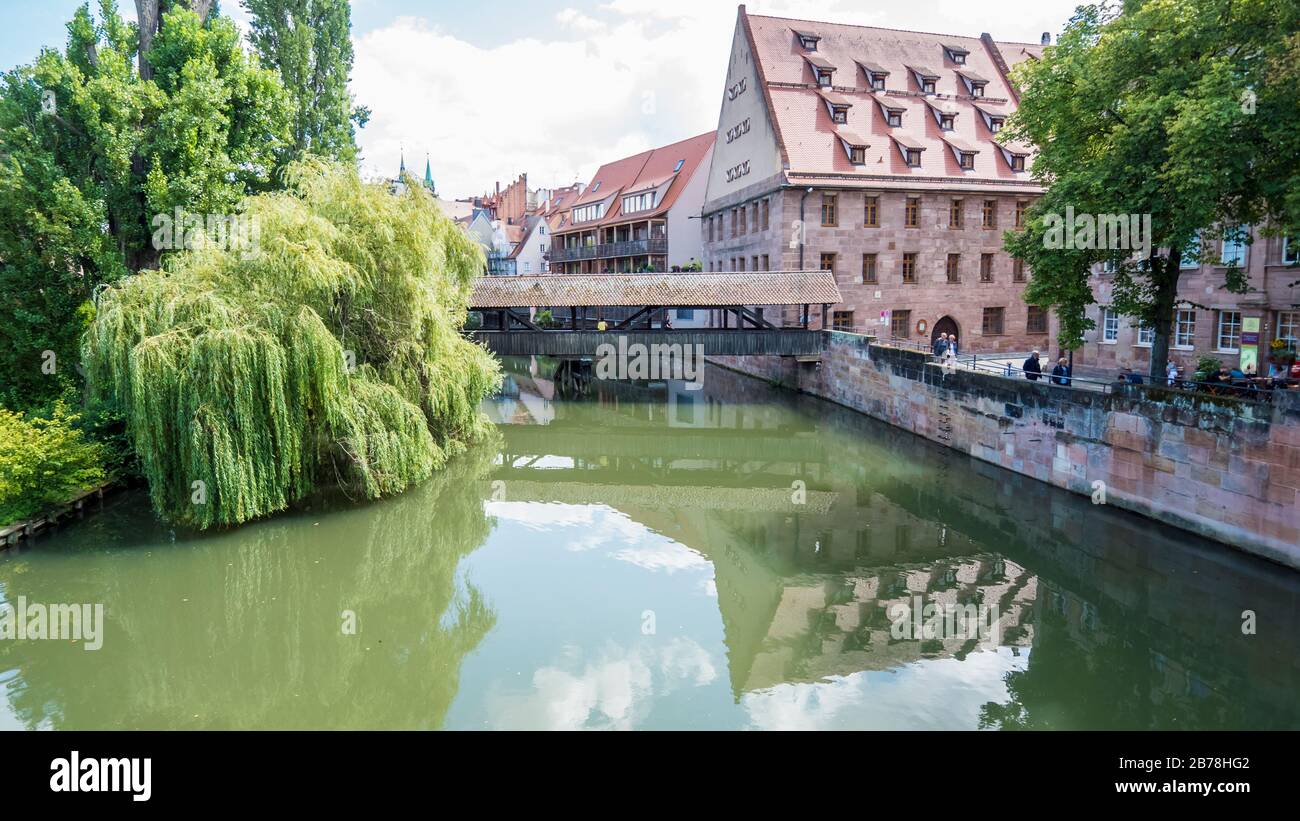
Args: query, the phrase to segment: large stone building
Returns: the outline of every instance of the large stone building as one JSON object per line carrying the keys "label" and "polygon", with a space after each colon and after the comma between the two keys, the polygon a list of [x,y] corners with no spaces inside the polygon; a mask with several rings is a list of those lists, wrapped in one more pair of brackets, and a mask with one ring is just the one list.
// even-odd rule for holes
{"label": "large stone building", "polygon": [[[1171,330],[1169,356],[1190,378],[1200,357],[1215,357],[1229,368],[1253,366],[1258,373],[1267,374],[1271,342],[1280,339],[1292,355],[1300,348],[1300,269],[1300,238],[1267,237],[1256,229],[1249,230],[1250,243],[1243,232],[1227,240],[1206,238],[1204,252],[1190,248],[1184,257],[1179,286],[1179,300]],[[1149,369],[1153,332],[1111,309],[1113,276],[1098,270],[1091,281],[1095,302],[1087,313],[1097,327],[1085,334],[1085,343],[1076,355],[1076,363],[1106,372],[1127,366],[1145,374]],[[1229,293],[1224,286],[1229,264],[1234,263],[1247,275],[1250,290],[1244,294]]]}
{"label": "large stone building", "polygon": [[706,271],[834,269],[845,302],[823,319],[825,326],[927,342],[941,331],[958,333],[963,351],[1045,349],[1055,329],[1049,311],[1025,305],[1021,297],[1029,273],[1003,248],[1003,232],[1018,225],[1025,208],[1042,190],[1030,177],[1031,149],[1000,139],[998,131],[1018,100],[1007,73],[1019,61],[1040,57],[1042,45],[998,42],[986,33],[976,37],[921,33],[751,15],[739,8],[703,211],[702,234]]}
{"label": "large stone building", "polygon": [[715,135],[711,132],[602,165],[579,196],[567,205],[562,227],[556,230],[550,256],[550,271],[565,274],[622,273],[650,271],[663,272],[700,262],[702,250],[698,222],[704,200],[705,176],[713,150]]}

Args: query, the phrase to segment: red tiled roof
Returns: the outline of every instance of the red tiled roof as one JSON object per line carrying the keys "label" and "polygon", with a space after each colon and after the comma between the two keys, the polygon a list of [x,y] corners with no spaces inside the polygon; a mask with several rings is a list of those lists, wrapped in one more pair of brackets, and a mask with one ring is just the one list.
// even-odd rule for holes
{"label": "red tiled roof", "polygon": [[[781,145],[787,176],[797,176],[804,185],[818,177],[831,177],[839,186],[852,177],[934,181],[946,178],[966,184],[993,183],[1037,187],[1028,173],[1014,171],[998,152],[976,106],[1004,117],[1014,109],[1015,92],[982,38],[829,23],[800,21],[744,13],[742,30],[753,44],[756,66]],[[817,57],[837,67],[834,90],[818,88],[806,54],[790,31],[813,30],[819,37]],[[838,143],[840,133],[858,134],[872,144],[863,165],[854,166]],[[1041,51],[1041,47],[1018,44],[999,44],[1002,59],[1011,65]],[[851,104],[846,124],[834,124],[824,101],[829,93]],[[961,143],[978,152],[973,170],[962,169],[947,145]],[[912,147],[935,149],[923,152],[920,167],[909,167],[891,139]],[[952,132],[942,130],[927,104],[956,115]],[[937,77],[934,95],[921,95],[913,72]],[[885,91],[872,91],[864,71],[889,73]],[[971,97],[960,74],[986,83],[983,97]],[[902,110],[902,127],[889,127],[882,107]],[[946,48],[967,51],[965,62],[958,65],[948,58]]]}
{"label": "red tiled roof", "polygon": [[470,305],[478,309],[549,306],[648,306],[678,307],[730,305],[756,305],[839,304],[842,299],[832,271],[806,271],[800,272],[698,273],[614,275],[483,276],[475,281]]}
{"label": "red tiled roof", "polygon": [[[566,228],[572,230],[585,230],[599,226],[662,215],[672,207],[712,147],[717,133],[710,132],[603,165],[598,170],[583,195],[565,207],[566,213],[574,207],[612,199],[601,219],[574,223],[567,221]],[[652,210],[637,213],[632,217],[621,212],[622,194],[642,192],[665,184],[669,186]]]}

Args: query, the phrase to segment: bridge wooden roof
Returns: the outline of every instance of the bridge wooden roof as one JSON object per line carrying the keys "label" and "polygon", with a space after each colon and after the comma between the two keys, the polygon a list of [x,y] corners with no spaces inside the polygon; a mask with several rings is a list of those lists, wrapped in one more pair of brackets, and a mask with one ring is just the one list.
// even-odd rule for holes
{"label": "bridge wooden roof", "polygon": [[551,306],[614,306],[713,307],[736,305],[838,304],[843,300],[831,271],[792,272],[677,273],[609,275],[600,274],[578,275],[486,276],[475,281],[471,304],[474,309]]}

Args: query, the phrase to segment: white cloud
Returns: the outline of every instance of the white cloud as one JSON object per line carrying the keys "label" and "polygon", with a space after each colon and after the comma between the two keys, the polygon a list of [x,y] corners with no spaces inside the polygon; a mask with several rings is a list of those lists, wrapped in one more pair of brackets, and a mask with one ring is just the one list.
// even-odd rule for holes
{"label": "white cloud", "polygon": [[[398,165],[399,147],[405,147],[409,168],[422,172],[425,151],[429,152],[440,194],[458,196],[481,193],[526,171],[533,187],[587,181],[599,164],[716,128],[737,5],[719,0],[611,0],[588,10],[567,7],[555,17],[562,34],[551,40],[527,38],[492,47],[479,46],[425,18],[404,17],[357,37],[352,89],[359,102],[372,108],[372,119],[360,137],[366,175],[391,177]],[[1037,41],[1041,31],[1059,32],[1076,0],[932,0],[928,4],[866,6],[854,0],[776,0],[749,4],[749,13],[974,35],[987,30],[999,39]]]}

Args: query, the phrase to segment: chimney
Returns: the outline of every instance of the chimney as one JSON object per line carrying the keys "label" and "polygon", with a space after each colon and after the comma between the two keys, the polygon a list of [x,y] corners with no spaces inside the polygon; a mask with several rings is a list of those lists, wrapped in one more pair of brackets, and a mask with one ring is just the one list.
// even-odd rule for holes
{"label": "chimney", "polygon": [[1051,44],[1051,32],[1043,32],[1041,36],[1041,45],[1046,46]]}

